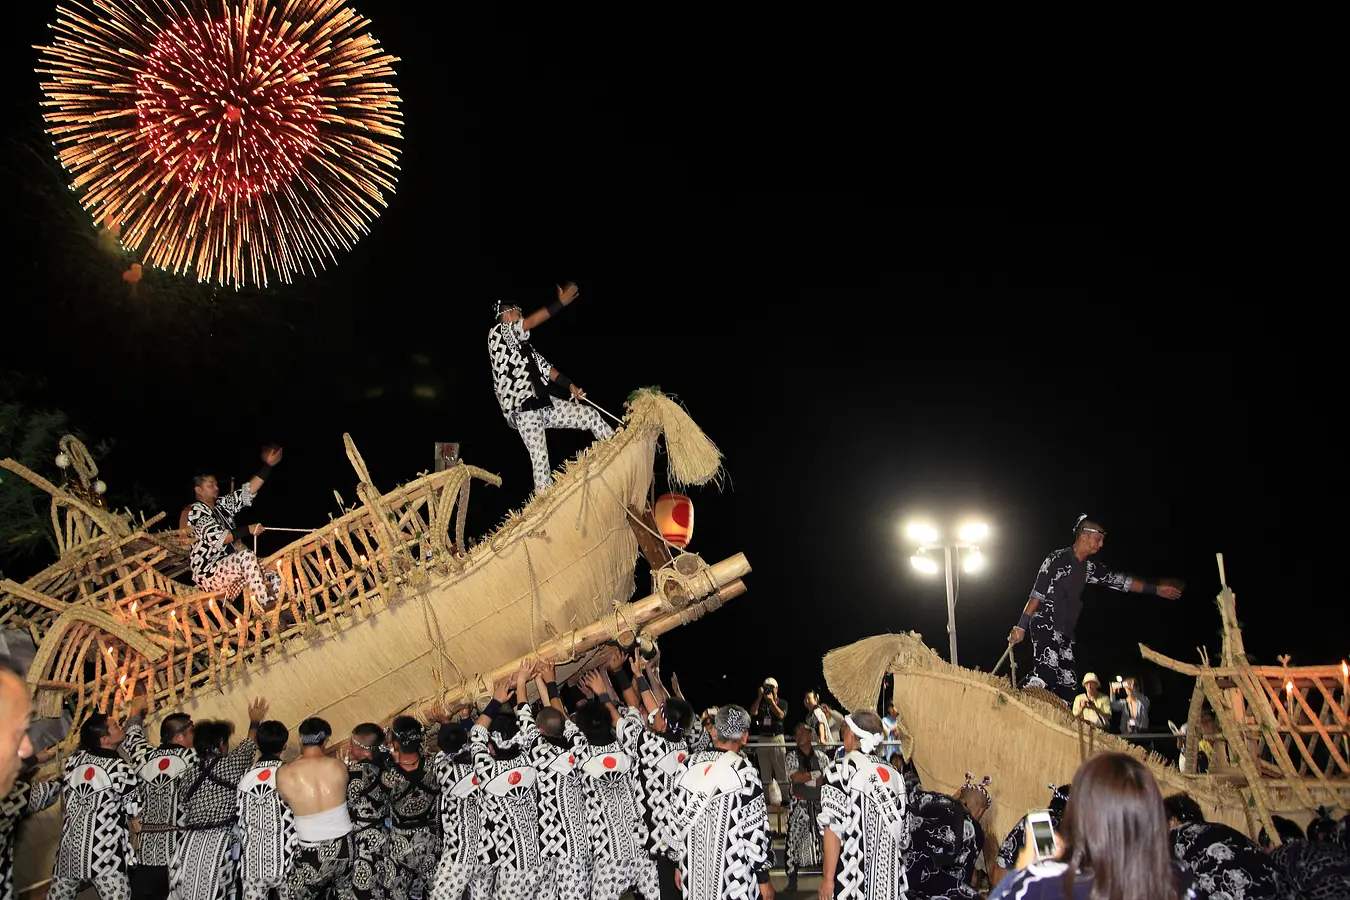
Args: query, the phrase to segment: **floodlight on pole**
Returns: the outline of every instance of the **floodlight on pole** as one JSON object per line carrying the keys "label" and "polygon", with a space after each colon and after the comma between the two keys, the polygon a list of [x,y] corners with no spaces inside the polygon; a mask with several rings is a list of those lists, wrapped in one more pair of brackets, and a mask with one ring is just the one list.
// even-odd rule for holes
{"label": "floodlight on pole", "polygon": [[[919,545],[916,555],[911,557],[911,566],[923,575],[935,575],[944,568],[948,613],[948,629],[950,641],[950,662],[959,666],[957,646],[955,611],[958,589],[957,566],[971,574],[984,567],[985,560],[975,542],[985,537],[989,530],[987,524],[980,522],[967,523],[958,530],[958,540],[941,540],[937,528],[921,521],[908,524],[906,531],[908,538]],[[940,567],[936,559],[928,555],[926,551],[942,549],[944,565]]]}
{"label": "floodlight on pole", "polygon": [[983,523],[971,523],[962,527],[959,532],[960,540],[975,543],[987,536],[988,532],[988,526]]}
{"label": "floodlight on pole", "polygon": [[911,557],[911,563],[914,569],[924,574],[931,575],[937,573],[939,567],[936,560],[921,553]]}
{"label": "floodlight on pole", "polygon": [[907,532],[910,539],[921,544],[933,544],[937,542],[939,536],[936,530],[930,526],[919,523],[913,523],[908,526]]}
{"label": "floodlight on pole", "polygon": [[968,573],[972,573],[981,568],[984,562],[983,557],[978,548],[972,548],[971,552],[966,555],[963,564],[964,571]]}

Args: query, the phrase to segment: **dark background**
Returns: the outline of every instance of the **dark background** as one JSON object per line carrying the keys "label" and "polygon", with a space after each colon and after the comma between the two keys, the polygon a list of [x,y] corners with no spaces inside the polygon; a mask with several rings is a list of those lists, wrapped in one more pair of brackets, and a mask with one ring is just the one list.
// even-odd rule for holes
{"label": "dark background", "polygon": [[[1073,519],[1085,511],[1107,526],[1106,565],[1147,576],[1184,578],[1187,596],[1176,603],[1090,588],[1080,630],[1080,669],[1140,674],[1161,722],[1183,716],[1190,686],[1139,661],[1138,641],[1187,660],[1218,641],[1216,550],[1224,552],[1250,651],[1267,664],[1282,652],[1311,665],[1348,655],[1336,558],[1341,477],[1329,438],[1339,427],[1339,305],[1327,280],[1344,180],[1331,106],[1319,105],[1332,70],[1314,41],[1319,23],[1020,11],[965,18],[866,15],[816,4],[782,5],[742,17],[690,7],[646,8],[588,20],[479,10],[475,4],[360,3],[378,38],[396,55],[406,123],[399,188],[371,234],[324,275],[261,291],[212,290],[149,272],[134,294],[100,252],[41,135],[35,62],[52,10],[26,3],[8,19],[8,280],[3,367],[43,378],[25,400],[64,409],[90,437],[116,441],[101,468],[114,490],[140,485],[176,520],[197,471],[247,478],[263,441],[283,443],[287,454],[255,508],[265,524],[313,528],[335,511],[332,488],[357,501],[340,435],[351,432],[383,490],[431,466],[433,440],[461,440],[465,459],[504,475],[504,488],[475,490],[470,529],[483,535],[531,490],[527,455],[493,399],[484,343],[494,297],[543,306],[562,279],[580,282],[581,300],[536,332],[536,344],[600,404],[617,413],[630,390],[651,383],[678,395],[727,456],[729,489],[696,491],[696,550],[711,562],[744,550],[754,567],[746,597],[664,642],[693,702],[751,701],[760,678],[775,675],[798,716],[803,689],[821,684],[820,655],[869,634],[914,629],[946,655],[942,582],[912,573],[898,526],[920,512],[941,526],[975,514],[991,523],[986,572],[964,580],[958,615],[964,664],[992,666],[1045,554],[1070,542]],[[585,444],[582,434],[550,434],[555,464]]]}

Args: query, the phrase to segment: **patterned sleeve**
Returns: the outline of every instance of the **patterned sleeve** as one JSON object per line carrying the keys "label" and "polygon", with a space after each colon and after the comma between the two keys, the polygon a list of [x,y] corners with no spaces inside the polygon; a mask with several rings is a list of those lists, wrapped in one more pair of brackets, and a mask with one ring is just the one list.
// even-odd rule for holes
{"label": "patterned sleeve", "polygon": [[548,381],[552,367],[546,358],[537,350],[532,349],[534,361],[538,367],[541,377]]}
{"label": "patterned sleeve", "polygon": [[213,550],[220,550],[224,548],[226,531],[204,503],[196,502],[189,508],[188,523],[193,535],[194,541],[199,542]]}
{"label": "patterned sleeve", "polygon": [[801,754],[794,749],[787,750],[786,757],[786,774],[790,782],[791,776],[801,770]]}
{"label": "patterned sleeve", "polygon": [[1104,585],[1112,589],[1128,593],[1132,584],[1132,579],[1123,575],[1112,572],[1103,565],[1089,559],[1087,563],[1087,583]]}
{"label": "patterned sleeve", "polygon": [[681,862],[686,854],[685,838],[692,823],[689,818],[692,809],[695,805],[695,795],[677,783],[672,788],[668,812],[664,819],[664,833],[659,842],[667,851],[668,858],[677,863]]}
{"label": "patterned sleeve", "polygon": [[234,492],[222,496],[217,499],[217,506],[227,516],[231,518],[244,508],[251,506],[252,502],[252,491],[247,481],[241,488]]}
{"label": "patterned sleeve", "polygon": [[826,783],[821,787],[821,810],[818,816],[818,824],[822,831],[826,829],[833,831],[843,841],[854,824],[855,812],[848,796],[842,786],[847,783],[851,766],[845,761],[834,761],[827,766],[825,772]]}
{"label": "patterned sleeve", "polygon": [[742,788],[740,801],[745,813],[740,822],[740,844],[747,849],[747,860],[755,874],[767,873],[775,860],[772,845],[772,839],[769,828],[765,796],[758,770],[754,765],[747,763],[741,769]]}
{"label": "patterned sleeve", "polygon": [[35,813],[55,804],[61,795],[62,780],[57,779],[34,783],[29,787],[28,800],[28,805],[30,813]]}
{"label": "patterned sleeve", "polygon": [[488,746],[491,736],[487,729],[476,722],[471,729],[469,734],[474,773],[484,786],[491,779],[494,769],[494,759],[491,754]]}
{"label": "patterned sleeve", "polygon": [[113,776],[117,783],[117,789],[121,799],[121,808],[128,819],[136,817],[140,812],[140,780],[132,766],[124,760],[119,760],[115,767]]}
{"label": "patterned sleeve", "polygon": [[1009,832],[1000,846],[997,858],[997,863],[1000,868],[1011,871],[1014,867],[1018,856],[1021,852],[1024,841],[1024,828],[1019,824]]}
{"label": "patterned sleeve", "polygon": [[1039,569],[1031,591],[1031,597],[1041,601],[1047,598],[1053,579],[1053,564],[1060,551],[1057,551],[1046,557]]}
{"label": "patterned sleeve", "polygon": [[516,716],[519,733],[516,745],[523,749],[528,750],[533,747],[539,742],[540,734],[535,722],[532,706],[528,703],[522,703],[517,706]]}
{"label": "patterned sleeve", "polygon": [[216,774],[221,780],[237,783],[253,764],[257,751],[257,745],[254,739],[249,738],[241,742],[223,758],[216,766]]}
{"label": "patterned sleeve", "polygon": [[142,720],[139,716],[128,720],[125,727],[125,735],[121,748],[129,756],[134,767],[139,767],[144,764],[147,758],[154,749],[149,743],[145,735]]}
{"label": "patterned sleeve", "polygon": [[570,718],[564,718],[564,737],[570,741],[574,749],[580,750],[586,746],[587,742],[584,734],[580,729]]}
{"label": "patterned sleeve", "polygon": [[615,727],[615,734],[621,749],[631,755],[637,755],[641,738],[645,728],[643,717],[640,711],[633,707],[620,707],[620,718]]}

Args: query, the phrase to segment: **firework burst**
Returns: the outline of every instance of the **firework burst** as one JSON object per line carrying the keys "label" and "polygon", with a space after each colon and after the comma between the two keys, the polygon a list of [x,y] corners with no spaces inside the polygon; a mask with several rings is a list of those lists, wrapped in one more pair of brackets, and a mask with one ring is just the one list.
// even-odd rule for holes
{"label": "firework burst", "polygon": [[58,8],[54,42],[41,50],[45,122],[84,206],[97,224],[120,229],[122,244],[152,266],[238,287],[323,268],[339,248],[350,249],[385,205],[384,193],[394,191],[401,121],[391,56],[367,32],[368,23],[341,0],[93,0]]}

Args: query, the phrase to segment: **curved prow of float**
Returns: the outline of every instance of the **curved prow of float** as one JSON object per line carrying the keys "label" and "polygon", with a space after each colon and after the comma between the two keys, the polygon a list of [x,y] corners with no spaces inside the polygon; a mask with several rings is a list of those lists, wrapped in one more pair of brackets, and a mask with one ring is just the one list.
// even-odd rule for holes
{"label": "curved prow of float", "polygon": [[992,820],[996,835],[1006,834],[1028,810],[1044,807],[1050,786],[1068,783],[1086,756],[1097,751],[1125,752],[1147,763],[1165,794],[1186,791],[1199,802],[1208,817],[1254,835],[1245,811],[1246,801],[1232,786],[1217,780],[1186,776],[1161,758],[1112,735],[1100,733],[1072,717],[1061,701],[1040,697],[1037,691],[1012,690],[1007,680],[951,665],[913,633],[876,635],[828,653],[822,662],[828,689],[850,709],[875,707],[885,674],[894,674],[894,699],[907,758],[914,762],[925,788],[951,794],[963,784],[967,772],[991,776]]}

